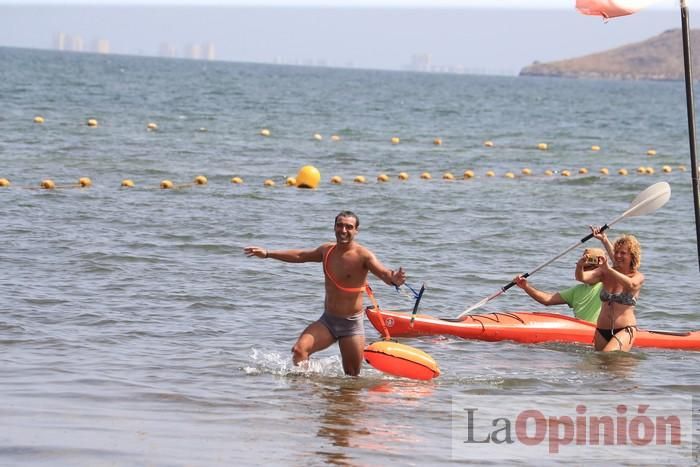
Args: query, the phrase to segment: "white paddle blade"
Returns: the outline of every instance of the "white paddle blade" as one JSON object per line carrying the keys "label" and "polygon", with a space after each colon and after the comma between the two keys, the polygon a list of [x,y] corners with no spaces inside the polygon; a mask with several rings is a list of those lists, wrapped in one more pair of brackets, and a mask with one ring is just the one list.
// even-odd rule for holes
{"label": "white paddle blade", "polygon": [[499,296],[503,293],[502,289],[483,299],[479,302],[471,306],[461,313],[457,318],[458,320],[462,320],[466,319],[466,316],[476,309],[481,307],[493,299]]}
{"label": "white paddle blade", "polygon": [[671,190],[670,185],[666,182],[659,182],[652,185],[637,195],[637,196],[632,202],[630,208],[622,215],[628,217],[644,215],[655,211],[667,203],[671,195]]}

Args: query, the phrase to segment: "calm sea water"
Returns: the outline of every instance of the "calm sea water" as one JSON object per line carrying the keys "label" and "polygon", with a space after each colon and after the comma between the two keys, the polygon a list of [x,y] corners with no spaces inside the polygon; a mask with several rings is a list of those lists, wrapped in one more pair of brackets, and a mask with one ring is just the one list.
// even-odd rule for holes
{"label": "calm sea water", "polygon": [[[323,311],[323,278],[320,264],[296,265],[245,258],[241,247],[252,244],[273,248],[313,247],[332,239],[332,219],[340,209],[353,209],[361,218],[360,240],[390,267],[404,266],[413,285],[427,284],[421,312],[452,317],[509,282],[515,274],[531,270],[588,233],[588,225],[609,222],[625,211],[635,195],[654,182],[667,181],[673,190],[670,202],[655,214],[622,220],[612,233],[633,232],[643,244],[642,269],[647,278],[637,309],[641,327],[675,330],[700,329],[700,299],[691,182],[688,156],[683,83],[601,82],[302,68],[60,53],[0,48],[0,175],[13,183],[0,191],[0,465],[164,465],[449,465],[465,460],[454,456],[452,423],[463,395],[498,397],[505,401],[558,395],[597,394],[602,398],[699,395],[699,353],[636,349],[629,355],[604,357],[585,347],[564,344],[527,346],[509,342],[491,343],[436,337],[404,341],[431,353],[444,373],[431,383],[392,378],[366,366],[358,379],[343,376],[336,346],[315,355],[309,370],[292,369],[289,350],[301,330]],[[532,276],[535,286],[554,291],[572,284],[576,251]],[[484,307],[482,311],[543,309],[515,288]],[[323,175],[320,189],[303,191],[283,186],[305,164],[315,165]],[[657,447],[634,459],[603,451],[612,464],[665,463],[669,447]],[[410,309],[412,301],[374,280],[378,301],[387,308]],[[70,185],[86,175],[95,183],[91,189],[35,190],[43,178]],[[171,190],[157,189],[163,178],[185,185],[201,174],[208,177],[209,185]],[[496,459],[473,457],[465,462],[526,465],[526,458]],[[570,463],[551,455],[537,461],[546,464]],[[653,166],[654,175],[637,175],[639,166]],[[134,189],[119,189],[125,177],[137,184]],[[374,182],[380,172],[392,176],[389,183]],[[328,183],[333,174],[344,178],[342,186]],[[467,168],[477,173],[473,180],[461,180]],[[447,170],[455,174],[455,182],[440,180]],[[351,183],[356,175],[366,176],[368,184]],[[395,177],[403,170],[411,176],[405,183]],[[244,178],[242,186],[229,183],[233,175]],[[367,322],[369,342],[379,337]],[[85,125],[90,117],[100,121],[96,129]],[[45,117],[44,125],[31,123],[36,114]],[[148,122],[158,123],[157,132],[145,131]],[[434,176],[429,182],[418,177],[425,170]],[[270,128],[271,137],[259,136],[260,128]],[[266,178],[277,182],[277,187],[263,187]]]}

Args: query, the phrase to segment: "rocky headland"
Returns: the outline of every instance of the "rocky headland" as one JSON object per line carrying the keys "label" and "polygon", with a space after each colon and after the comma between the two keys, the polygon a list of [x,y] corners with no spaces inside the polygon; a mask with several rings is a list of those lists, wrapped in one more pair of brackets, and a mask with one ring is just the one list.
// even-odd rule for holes
{"label": "rocky headland", "polygon": [[[610,50],[571,59],[544,63],[536,62],[520,70],[520,76],[540,76],[597,79],[643,80],[684,80],[684,65],[681,28],[666,31],[659,35],[644,41],[615,48]],[[695,68],[700,74],[700,30],[691,30],[691,47],[694,79],[698,79]]]}

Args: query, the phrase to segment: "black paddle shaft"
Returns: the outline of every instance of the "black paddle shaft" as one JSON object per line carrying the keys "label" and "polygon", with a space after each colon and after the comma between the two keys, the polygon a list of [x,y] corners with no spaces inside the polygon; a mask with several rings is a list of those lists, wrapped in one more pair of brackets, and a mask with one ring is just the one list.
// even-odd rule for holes
{"label": "black paddle shaft", "polygon": [[[504,293],[516,284],[513,280],[501,289]],[[584,243],[594,237],[594,233],[591,233],[581,239],[579,243]],[[532,274],[543,267],[544,265],[542,265],[535,270],[531,272],[526,273],[522,275],[523,278],[527,278]],[[603,232],[609,228],[609,224],[605,224],[599,229],[599,233]],[[549,263],[545,263],[545,266],[547,264]]]}

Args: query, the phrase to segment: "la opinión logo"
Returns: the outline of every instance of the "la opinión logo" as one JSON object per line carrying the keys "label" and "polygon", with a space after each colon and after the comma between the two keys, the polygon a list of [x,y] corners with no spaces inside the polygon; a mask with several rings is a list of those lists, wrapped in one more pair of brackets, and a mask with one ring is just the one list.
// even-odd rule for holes
{"label": "la opini\u00f3n logo", "polygon": [[559,453],[560,446],[574,443],[579,446],[618,445],[644,446],[649,444],[681,446],[682,430],[680,417],[676,415],[658,415],[651,417],[645,414],[651,405],[643,404],[636,406],[636,415],[628,416],[628,405],[620,404],[616,407],[616,415],[587,415],[587,405],[580,404],[575,407],[576,415],[547,415],[538,409],[523,410],[512,419],[508,417],[497,417],[491,421],[491,426],[476,426],[475,415],[479,408],[466,408],[468,437],[463,443],[479,443],[510,444],[519,443],[526,446],[533,446],[547,443],[549,453]]}
{"label": "la opini\u00f3n logo", "polygon": [[579,462],[585,459],[604,462],[614,458],[623,459],[629,456],[652,461],[663,459],[665,463],[676,461],[681,464],[693,458],[693,408],[692,397],[684,395],[671,397],[609,394],[595,396],[567,395],[558,394],[530,396],[487,396],[471,395],[459,396],[453,400],[452,437],[453,456],[472,459],[476,456],[491,459],[541,459],[545,456],[554,456],[558,459],[570,458]]}

